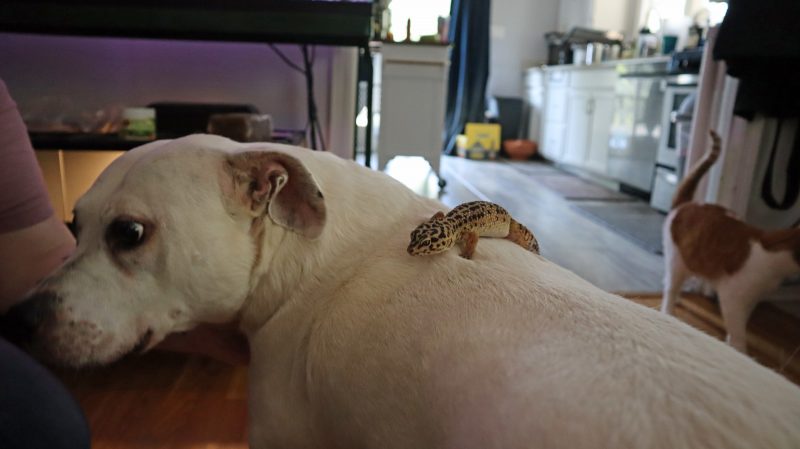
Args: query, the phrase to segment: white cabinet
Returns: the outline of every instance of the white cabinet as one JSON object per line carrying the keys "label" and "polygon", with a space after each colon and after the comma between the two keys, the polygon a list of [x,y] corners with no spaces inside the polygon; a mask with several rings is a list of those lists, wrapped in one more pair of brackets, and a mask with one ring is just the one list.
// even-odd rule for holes
{"label": "white cabinet", "polygon": [[613,93],[606,91],[594,91],[582,89],[575,89],[568,94],[568,130],[562,162],[589,169],[600,174],[605,174],[607,161],[609,130],[613,113]]}
{"label": "white cabinet", "polygon": [[591,96],[588,91],[574,89],[567,93],[567,106],[568,114],[567,118],[568,128],[563,156],[561,162],[574,165],[582,166],[586,160],[590,138],[592,118],[590,109],[591,101]]}
{"label": "white cabinet", "polygon": [[541,138],[541,152],[544,157],[553,161],[583,168],[602,174],[606,172],[608,138],[613,114],[614,102],[613,91],[617,76],[614,67],[610,65],[598,67],[577,68],[570,66],[545,68],[546,80],[545,106],[543,110]]}
{"label": "white cabinet", "polygon": [[397,156],[420,156],[426,159],[438,177],[442,149],[445,112],[446,84],[449,61],[449,47],[440,45],[400,44],[383,43],[376,59],[376,86],[380,86],[380,91],[376,98],[377,126],[379,126],[377,152],[379,170],[384,170],[388,161]]}
{"label": "white cabinet", "polygon": [[614,95],[613,91],[607,90],[601,90],[592,93],[590,105],[591,121],[591,138],[587,145],[588,151],[586,163],[586,167],[591,170],[602,174],[606,174],[608,153],[608,144],[611,126],[614,110]]}
{"label": "white cabinet", "polygon": [[525,71],[525,100],[527,105],[528,117],[528,139],[539,143],[541,148],[542,134],[542,118],[544,113],[545,97],[545,80],[544,71],[540,68],[532,68]]}
{"label": "white cabinet", "polygon": [[543,76],[545,88],[544,97],[544,106],[542,110],[540,138],[540,152],[545,158],[555,161],[561,161],[564,151],[564,143],[567,121],[567,86],[569,79],[569,72],[565,70],[554,70],[546,69]]}

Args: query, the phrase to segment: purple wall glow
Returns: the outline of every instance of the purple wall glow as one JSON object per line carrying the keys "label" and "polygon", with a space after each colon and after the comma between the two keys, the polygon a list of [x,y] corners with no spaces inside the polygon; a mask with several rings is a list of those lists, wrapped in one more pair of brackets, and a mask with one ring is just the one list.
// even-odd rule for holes
{"label": "purple wall glow", "polygon": [[[290,69],[264,44],[47,36],[0,33],[0,78],[4,79],[24,116],[40,113],[80,114],[108,106],[142,106],[155,101],[250,103],[272,116],[275,127],[301,129],[306,125],[306,103],[304,79],[300,74]],[[315,88],[320,120],[324,129],[328,127],[332,50],[326,47],[318,47],[316,51]],[[287,45],[278,47],[296,61],[300,60],[298,46]]]}

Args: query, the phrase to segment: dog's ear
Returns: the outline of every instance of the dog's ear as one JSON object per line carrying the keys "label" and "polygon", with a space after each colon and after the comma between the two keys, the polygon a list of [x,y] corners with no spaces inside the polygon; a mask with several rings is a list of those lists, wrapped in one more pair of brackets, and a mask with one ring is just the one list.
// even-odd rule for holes
{"label": "dog's ear", "polygon": [[244,207],[255,217],[267,214],[277,224],[295,231],[309,238],[316,238],[321,234],[326,218],[326,209],[323,195],[311,174],[299,160],[283,153],[273,152],[253,151],[234,154],[227,157],[226,168],[233,181],[233,195],[237,202]]}

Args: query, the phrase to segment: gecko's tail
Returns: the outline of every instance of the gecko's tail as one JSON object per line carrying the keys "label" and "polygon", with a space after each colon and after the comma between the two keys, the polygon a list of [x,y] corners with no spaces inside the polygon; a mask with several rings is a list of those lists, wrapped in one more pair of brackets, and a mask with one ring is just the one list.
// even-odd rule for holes
{"label": "gecko's tail", "polygon": [[533,233],[524,226],[515,220],[511,218],[509,233],[507,239],[523,247],[536,254],[540,253],[539,243]]}

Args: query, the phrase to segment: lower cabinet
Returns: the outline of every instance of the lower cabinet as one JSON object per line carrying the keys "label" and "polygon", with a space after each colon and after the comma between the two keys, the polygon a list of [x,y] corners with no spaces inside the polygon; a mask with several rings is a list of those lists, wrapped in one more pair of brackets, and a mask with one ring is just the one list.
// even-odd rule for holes
{"label": "lower cabinet", "polygon": [[48,193],[56,215],[64,221],[72,221],[72,212],[77,201],[91,186],[100,174],[111,162],[124,153],[123,151],[100,151],[90,150],[86,151],[66,150],[36,150],[36,156],[42,171]]}
{"label": "lower cabinet", "polygon": [[593,92],[591,98],[591,124],[590,139],[587,145],[587,149],[586,168],[601,174],[605,174],[607,169],[608,147],[611,126],[614,110],[614,93],[610,90],[599,91]]}
{"label": "lower cabinet", "polygon": [[383,170],[388,162],[396,156],[421,156],[427,160],[436,174],[440,176],[439,166],[442,151],[449,62],[449,47],[438,45],[420,45],[396,43],[384,43],[376,60],[375,84],[381,88],[376,98],[376,116],[378,169]]}
{"label": "lower cabinet", "polygon": [[587,91],[574,89],[569,91],[567,95],[567,129],[564,152],[561,162],[568,164],[582,166],[587,159],[588,147],[591,137],[592,120],[591,111],[591,107],[592,101],[590,92]]}
{"label": "lower cabinet", "polygon": [[606,172],[609,132],[613,115],[616,74],[613,66],[583,68],[565,67],[546,67],[546,82],[545,105],[543,109],[541,136],[541,155],[555,162],[576,166],[604,175]]}

